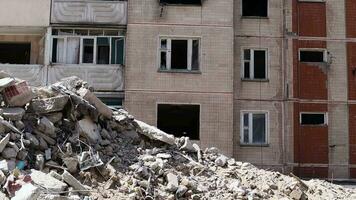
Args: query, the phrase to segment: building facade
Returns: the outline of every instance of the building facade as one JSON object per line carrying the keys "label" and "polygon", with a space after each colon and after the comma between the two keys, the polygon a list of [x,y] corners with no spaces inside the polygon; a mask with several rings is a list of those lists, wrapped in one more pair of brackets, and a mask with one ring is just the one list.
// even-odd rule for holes
{"label": "building facade", "polygon": [[75,75],[89,82],[95,89],[96,94],[109,105],[124,107],[137,118],[177,136],[188,136],[203,147],[216,146],[226,154],[242,161],[247,161],[264,168],[272,168],[286,173],[291,172],[303,177],[316,177],[334,179],[356,179],[356,84],[356,23],[356,3],[352,0],[134,0],[125,1],[73,0],[33,0],[26,2],[13,0],[0,3],[0,68],[37,86],[52,83],[64,77]]}

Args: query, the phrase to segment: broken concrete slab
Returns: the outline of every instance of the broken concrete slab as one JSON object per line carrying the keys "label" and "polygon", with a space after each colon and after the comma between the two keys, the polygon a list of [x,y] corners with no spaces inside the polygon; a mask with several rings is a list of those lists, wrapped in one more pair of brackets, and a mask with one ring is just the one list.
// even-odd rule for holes
{"label": "broken concrete slab", "polygon": [[63,116],[63,113],[59,112],[56,112],[52,113],[46,114],[46,116],[48,119],[50,121],[55,124],[56,123],[62,120]]}
{"label": "broken concrete slab", "polygon": [[55,97],[42,99],[33,99],[30,104],[29,109],[29,111],[36,113],[42,114],[47,113],[62,111],[67,103],[69,99],[70,98],[66,95],[60,95]]}
{"label": "broken concrete slab", "polygon": [[55,178],[48,174],[46,174],[40,171],[32,169],[31,172],[31,178],[34,183],[44,188],[49,191],[55,192],[59,192],[63,191],[67,188],[67,184]]}
{"label": "broken concrete slab", "polygon": [[19,107],[10,107],[8,108],[3,108],[1,109],[2,115],[4,118],[4,119],[12,121],[16,121],[21,120],[25,113],[25,110],[23,108]]}
{"label": "broken concrete slab", "polygon": [[16,158],[17,154],[17,152],[14,148],[6,147],[2,152],[1,154],[3,158],[7,159]]}
{"label": "broken concrete slab", "polygon": [[90,142],[95,144],[96,143],[100,140],[101,140],[101,138],[99,130],[96,124],[88,117],[78,121],[76,125],[77,131],[78,131],[80,135],[88,139],[89,141]]}
{"label": "broken concrete slab", "polygon": [[40,188],[37,187],[30,183],[26,183],[28,184],[23,185],[20,190],[16,191],[15,194],[15,196],[10,200],[37,200],[39,198],[40,194]]}
{"label": "broken concrete slab", "polygon": [[62,175],[62,179],[69,185],[73,187],[74,189],[79,191],[79,193],[84,194],[89,194],[88,189],[91,189],[89,188],[88,188],[83,185],[74,177],[67,171],[65,170]]}
{"label": "broken concrete slab", "polygon": [[172,173],[168,173],[166,176],[167,183],[166,190],[170,192],[174,192],[178,189],[179,183],[178,184],[178,179],[177,175],[176,175]]}
{"label": "broken concrete slab", "polygon": [[96,108],[100,114],[109,119],[111,119],[113,114],[113,111],[98,98],[91,92],[87,89],[86,88],[82,88],[77,91],[77,92],[82,98],[86,100]]}
{"label": "broken concrete slab", "polygon": [[16,106],[22,107],[23,106],[31,101],[35,96],[35,95],[30,87],[26,81],[19,81],[13,85],[9,86],[4,89],[3,94],[5,100],[8,105],[13,107]]}
{"label": "broken concrete slab", "polygon": [[3,138],[1,139],[0,144],[0,151],[1,153],[9,142],[11,136],[12,135],[8,134]]}
{"label": "broken concrete slab", "polygon": [[56,136],[55,127],[53,123],[46,117],[41,117],[38,121],[37,126],[38,130],[47,135],[53,138],[57,137]]}
{"label": "broken concrete slab", "polygon": [[164,132],[153,126],[147,124],[143,122],[138,120],[134,120],[138,126],[139,131],[141,134],[146,136],[151,139],[160,141],[168,144],[173,145],[175,144],[175,137]]}

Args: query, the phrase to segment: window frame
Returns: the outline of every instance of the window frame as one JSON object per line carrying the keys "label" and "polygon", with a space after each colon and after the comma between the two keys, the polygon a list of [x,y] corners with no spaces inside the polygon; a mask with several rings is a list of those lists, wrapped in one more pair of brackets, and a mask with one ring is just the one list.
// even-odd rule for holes
{"label": "window frame", "polygon": [[[201,37],[193,36],[165,36],[163,35],[158,37],[158,53],[157,51],[158,60],[157,64],[159,73],[160,72],[177,72],[196,73],[200,73],[202,65],[201,64],[201,48],[202,50],[201,43]],[[186,69],[172,69],[171,66],[171,62],[172,40],[186,40],[187,42],[188,49],[187,50],[187,65],[188,65]],[[192,65],[193,45],[193,40],[198,40],[199,44],[198,51],[198,60],[199,64],[197,70],[192,70]],[[166,69],[162,69],[161,66],[161,52],[166,52]],[[167,48],[162,50],[161,45],[161,41],[163,40],[167,40]]]}
{"label": "window frame", "polygon": [[[267,48],[262,48],[246,47],[242,47],[241,50],[241,80],[246,81],[268,81],[269,79],[269,49]],[[254,78],[254,65],[251,64],[254,64],[254,51],[265,51],[266,54],[265,59],[265,78],[259,79],[261,78]],[[246,78],[244,77],[245,71],[245,61],[248,61],[246,60],[245,59],[245,50],[250,50],[250,61],[249,59],[250,65],[250,78]]]}
{"label": "window frame", "polygon": [[[122,35],[74,35],[75,30],[80,30],[82,29],[70,29],[68,30],[73,30],[72,35],[68,34],[69,35],[51,35],[50,40],[50,60],[51,64],[58,65],[104,65],[102,66],[109,65],[122,65],[120,64],[116,64],[112,63],[112,39],[114,38],[118,38],[122,39],[124,44],[123,57],[123,66],[125,62],[126,44],[126,37]],[[67,44],[68,38],[79,38],[80,42],[79,58],[79,62],[76,64],[69,64],[65,62],[64,63],[56,62],[52,62],[53,55],[53,40],[56,39],[64,39],[63,57],[64,55],[63,60],[66,61],[67,53]],[[97,39],[99,38],[109,38],[109,46],[110,50],[109,53],[109,64],[97,64]],[[93,63],[83,63],[83,40],[85,39],[94,39],[93,59]],[[93,29],[83,29],[83,30],[87,30],[88,32]],[[102,30],[104,34],[105,32],[106,31],[111,31],[109,30]]]}
{"label": "window frame", "polygon": [[[328,56],[327,49],[325,48],[299,48],[298,51],[298,61],[301,63],[327,63],[328,61]],[[315,62],[305,61],[301,61],[301,53],[302,51],[315,52],[323,52],[323,62]]]}
{"label": "window frame", "polygon": [[192,105],[199,106],[199,136],[200,140],[191,140],[194,141],[199,141],[201,140],[202,126],[202,110],[203,108],[201,103],[188,103],[174,102],[158,101],[156,101],[155,110],[155,114],[156,118],[155,125],[157,128],[158,124],[158,105],[162,104],[175,105]]}
{"label": "window frame", "polygon": [[270,11],[269,8],[270,3],[269,1],[271,0],[267,0],[267,16],[244,16],[243,13],[243,0],[241,0],[241,7],[240,5],[241,9],[240,10],[241,14],[241,18],[244,19],[268,19],[269,17],[270,12],[268,11]]}
{"label": "window frame", "polygon": [[[269,114],[270,116],[269,111],[265,110],[241,110],[240,113],[240,145],[243,146],[267,146],[269,145],[270,125]],[[253,119],[253,114],[264,114],[265,116],[265,142],[263,143],[253,143],[253,127],[252,123]],[[245,130],[244,123],[244,115],[247,114],[248,114],[249,118],[249,141],[248,143],[244,142],[244,128]]]}
{"label": "window frame", "polygon": [[[300,112],[299,115],[299,122],[300,126],[328,126],[328,112]],[[324,116],[324,123],[322,124],[302,124],[302,114],[323,114]]]}

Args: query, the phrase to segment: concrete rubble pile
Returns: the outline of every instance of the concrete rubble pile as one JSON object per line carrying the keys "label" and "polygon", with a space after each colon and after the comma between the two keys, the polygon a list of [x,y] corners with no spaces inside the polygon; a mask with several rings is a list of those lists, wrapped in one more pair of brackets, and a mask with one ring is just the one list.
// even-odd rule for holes
{"label": "concrete rubble pile", "polygon": [[283,175],[277,172],[261,170],[248,163],[238,162],[221,154],[217,148],[202,149],[185,137],[176,138],[140,121],[136,120],[124,110],[110,109],[95,96],[87,83],[76,77],[70,77],[47,87],[30,87],[25,81],[14,78],[4,72],[0,72],[0,91],[2,95],[0,114],[0,182],[1,186],[0,199],[30,200],[41,199],[55,200],[104,199],[207,199],[356,199],[356,191],[319,180],[303,181],[296,177]]}

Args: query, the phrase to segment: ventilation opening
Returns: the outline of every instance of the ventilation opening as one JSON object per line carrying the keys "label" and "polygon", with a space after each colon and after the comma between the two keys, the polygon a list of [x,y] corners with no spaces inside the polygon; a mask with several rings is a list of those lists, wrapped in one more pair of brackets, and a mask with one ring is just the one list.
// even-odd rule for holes
{"label": "ventilation opening", "polygon": [[261,17],[267,17],[268,13],[268,1],[266,0],[243,0],[242,3],[242,16]]}
{"label": "ventilation opening", "polygon": [[202,4],[202,0],[160,0],[160,3],[163,4],[181,4],[196,5],[200,5]]}
{"label": "ventilation opening", "polygon": [[301,116],[301,124],[304,125],[325,125],[326,123],[325,114],[323,113],[317,114],[319,113],[302,113]]}
{"label": "ventilation opening", "polygon": [[158,104],[158,114],[157,124],[158,128],[177,137],[186,136],[193,140],[199,140],[199,134],[200,126],[199,128],[200,120],[200,105],[178,105],[162,104]]}
{"label": "ventilation opening", "polygon": [[0,63],[9,64],[30,64],[30,60],[31,44],[29,43],[0,43]]}
{"label": "ventilation opening", "polygon": [[300,62],[325,62],[324,55],[324,51],[300,51]]}

